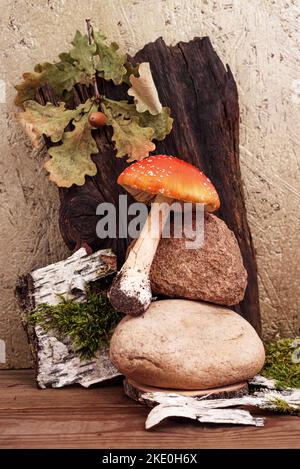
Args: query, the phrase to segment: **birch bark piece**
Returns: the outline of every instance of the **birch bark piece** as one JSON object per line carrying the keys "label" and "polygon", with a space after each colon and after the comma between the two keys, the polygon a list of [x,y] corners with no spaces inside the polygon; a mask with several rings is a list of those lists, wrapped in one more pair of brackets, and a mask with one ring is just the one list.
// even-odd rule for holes
{"label": "birch bark piece", "polygon": [[32,294],[36,307],[40,304],[45,303],[52,305],[58,304],[60,300],[59,294],[69,299],[75,298],[79,301],[85,300],[85,289],[88,284],[108,275],[113,274],[116,270],[116,258],[110,250],[104,250],[98,251],[89,256],[85,248],[81,248],[69,257],[69,258],[36,270],[30,273],[33,283],[33,290]]}
{"label": "birch bark piece", "polygon": [[38,343],[38,367],[36,379],[39,388],[44,388],[49,387],[58,388],[74,384],[79,384],[86,388],[94,384],[110,380],[121,375],[112,363],[109,357],[109,349],[107,347],[97,352],[96,356],[91,360],[81,360],[79,355],[73,352],[71,345],[67,340],[65,343],[48,333],[44,331],[42,327],[37,326],[35,329],[36,339]]}
{"label": "birch bark piece", "polygon": [[174,406],[162,406],[162,405],[154,408],[149,414],[145,424],[145,429],[148,430],[156,426],[166,419],[172,417],[182,417],[196,420],[201,423],[228,424],[263,426],[264,424],[264,418],[256,418],[251,415],[249,411],[237,409],[210,409],[199,411],[190,406],[184,406],[180,407]]}
{"label": "birch bark piece", "polygon": [[146,393],[141,396],[142,401],[147,401],[157,406],[150,411],[145,424],[145,429],[150,429],[156,426],[165,419],[172,417],[183,417],[192,419],[200,422],[221,424],[220,423],[252,425],[259,426],[264,426],[264,419],[253,417],[248,410],[235,409],[239,406],[248,406],[275,411],[277,410],[276,398],[282,400],[292,409],[299,412],[300,400],[300,389],[290,389],[292,390],[279,392],[267,390],[250,395],[237,398],[208,400],[210,399],[200,399],[183,396],[177,394],[155,393]]}
{"label": "birch bark piece", "polygon": [[26,329],[33,354],[36,367],[36,377],[37,383],[40,388],[52,387],[57,388],[73,384],[80,384],[85,387],[121,376],[109,358],[109,351],[107,347],[100,350],[92,360],[81,360],[79,354],[73,351],[69,338],[59,339],[39,326],[32,327],[27,322],[27,314],[32,307],[45,303],[52,305],[57,304],[60,300],[58,295],[62,295],[67,298],[74,298],[78,301],[84,301],[86,286],[116,272],[116,258],[110,250],[100,250],[88,256],[85,248],[81,248],[68,258],[58,262],[36,270],[20,279],[18,291],[20,299],[24,312],[23,316]]}
{"label": "birch bark piece", "polygon": [[276,380],[274,379],[267,378],[261,375],[255,375],[250,381],[249,379],[249,384],[253,386],[266,388],[272,390],[278,389],[277,388]]}

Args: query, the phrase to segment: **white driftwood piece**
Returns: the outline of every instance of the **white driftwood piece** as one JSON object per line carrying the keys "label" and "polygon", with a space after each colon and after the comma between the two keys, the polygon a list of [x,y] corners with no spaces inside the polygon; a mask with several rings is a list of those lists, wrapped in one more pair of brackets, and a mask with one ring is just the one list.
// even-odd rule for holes
{"label": "white driftwood piece", "polygon": [[[114,378],[120,374],[110,360],[108,348],[100,350],[92,360],[81,360],[79,354],[73,352],[69,338],[60,340],[50,333],[45,331],[41,326],[35,326],[37,357],[37,385],[42,388],[51,387],[57,388],[73,384],[80,384],[85,387]],[[91,255],[87,255],[85,248],[81,248],[67,259],[34,271],[31,274],[33,285],[32,295],[36,306],[45,303],[52,305],[56,304],[60,301],[59,294],[67,298],[74,298],[78,301],[85,301],[85,288],[89,283],[116,272],[116,257],[110,250],[101,250]]]}
{"label": "white driftwood piece", "polygon": [[267,390],[239,398],[221,399],[200,399],[182,396],[176,394],[154,393],[144,393],[141,399],[158,405],[151,410],[146,420],[145,427],[147,430],[154,427],[167,418],[172,417],[184,417],[196,420],[202,423],[231,424],[236,424],[260,426],[264,426],[264,418],[253,417],[249,411],[233,408],[240,406],[252,406],[273,411],[277,409],[276,398],[279,398],[287,403],[293,410],[299,410],[300,400],[300,389],[291,389],[293,390],[279,392]]}

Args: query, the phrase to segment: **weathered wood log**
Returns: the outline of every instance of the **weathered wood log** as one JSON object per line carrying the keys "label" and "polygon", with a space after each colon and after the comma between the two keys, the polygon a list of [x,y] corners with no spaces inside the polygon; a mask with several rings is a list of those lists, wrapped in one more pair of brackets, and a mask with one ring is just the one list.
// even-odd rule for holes
{"label": "weathered wood log", "polygon": [[[248,225],[239,162],[239,112],[237,87],[229,67],[225,68],[211,45],[209,38],[205,37],[168,47],[161,38],[147,45],[132,58],[134,62],[149,61],[162,104],[170,106],[174,120],[173,132],[163,141],[157,143],[156,153],[164,153],[176,156],[190,162],[205,172],[213,182],[220,194],[221,204],[219,215],[234,232],[237,238],[248,274],[248,286],[244,300],[234,309],[247,319],[260,334],[261,329],[260,320],[257,277],[257,268],[250,230]],[[111,247],[118,257],[119,267],[123,263],[129,239],[98,239],[96,233],[96,206],[103,201],[114,203],[118,208],[118,195],[125,192],[116,182],[117,177],[127,164],[124,160],[116,159],[111,140],[111,134],[108,127],[94,133],[100,153],[94,157],[98,171],[96,177],[87,177],[84,186],[61,190],[60,229],[66,243],[71,250],[86,243],[94,250],[101,248]],[[116,87],[109,83],[99,81],[100,91],[113,99],[128,99],[126,85]],[[78,86],[74,92],[74,104],[84,101],[92,91]],[[41,101],[54,100],[48,89],[43,89]]]}
{"label": "weathered wood log", "polygon": [[200,423],[235,424],[264,426],[264,419],[252,417],[249,411],[233,408],[239,406],[249,406],[274,411],[278,411],[278,399],[286,404],[290,410],[299,411],[300,399],[300,389],[293,389],[289,391],[279,392],[266,390],[252,395],[245,396],[238,398],[207,400],[209,399],[197,399],[176,394],[154,393],[147,393],[141,396],[142,399],[157,404],[150,412],[145,423],[145,427],[147,430],[154,427],[167,418],[172,417],[184,417],[199,421]]}
{"label": "weathered wood log", "polygon": [[57,388],[73,384],[80,384],[85,387],[121,376],[110,360],[108,347],[99,350],[92,360],[81,360],[79,353],[74,352],[69,337],[61,338],[55,337],[54,333],[47,332],[39,325],[34,326],[28,323],[28,313],[35,307],[44,303],[51,305],[57,304],[60,300],[58,295],[62,295],[66,298],[84,301],[86,296],[85,288],[89,285],[102,280],[116,272],[116,258],[110,250],[101,250],[88,256],[85,249],[81,248],[68,258],[64,260],[36,270],[20,279],[17,289],[23,311],[23,319],[31,348],[36,370],[36,378],[39,388],[53,387]]}

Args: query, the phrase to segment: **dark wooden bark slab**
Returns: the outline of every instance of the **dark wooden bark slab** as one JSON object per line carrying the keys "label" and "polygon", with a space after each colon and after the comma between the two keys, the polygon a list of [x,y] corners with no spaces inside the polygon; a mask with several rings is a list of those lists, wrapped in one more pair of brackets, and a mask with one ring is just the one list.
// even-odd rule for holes
{"label": "dark wooden bark slab", "polygon": [[[237,90],[235,82],[229,67],[225,68],[211,45],[209,38],[196,38],[188,43],[180,43],[173,47],[167,47],[162,38],[145,46],[132,60],[136,62],[149,61],[162,103],[171,107],[174,124],[172,133],[162,142],[157,143],[156,153],[164,153],[176,156],[190,162],[205,172],[211,179],[219,192],[221,200],[221,208],[218,214],[234,232],[238,240],[248,274],[248,287],[243,302],[234,309],[244,316],[260,333],[260,320],[256,261],[246,214],[239,162],[239,110]],[[88,177],[84,186],[61,190],[60,228],[66,244],[72,249],[86,243],[94,250],[111,246],[118,256],[119,266],[123,262],[129,240],[124,239],[110,240],[101,240],[97,238],[95,229],[97,221],[96,206],[103,201],[117,203],[119,194],[124,193],[123,189],[116,184],[117,175],[126,167],[126,161],[115,158],[109,129],[95,132],[95,136],[100,152],[93,158],[99,170],[95,177]],[[115,87],[110,84],[100,84],[104,93],[110,97],[127,99],[126,86]],[[77,89],[75,100],[84,100],[87,90]]]}

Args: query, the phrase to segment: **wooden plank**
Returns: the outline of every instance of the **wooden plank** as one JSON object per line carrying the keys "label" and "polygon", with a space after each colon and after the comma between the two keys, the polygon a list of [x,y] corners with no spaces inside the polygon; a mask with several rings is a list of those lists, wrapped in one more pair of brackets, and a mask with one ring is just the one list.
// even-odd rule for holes
{"label": "wooden plank", "polygon": [[240,427],[201,425],[191,422],[175,420],[165,422],[154,431],[146,433],[144,426],[149,409],[132,401],[124,395],[121,385],[92,388],[87,390],[75,387],[56,390],[52,389],[38,390],[34,384],[33,371],[0,371],[0,448],[152,448],[300,448],[300,418],[290,416],[281,416],[260,412],[259,415],[267,415],[265,427]]}

